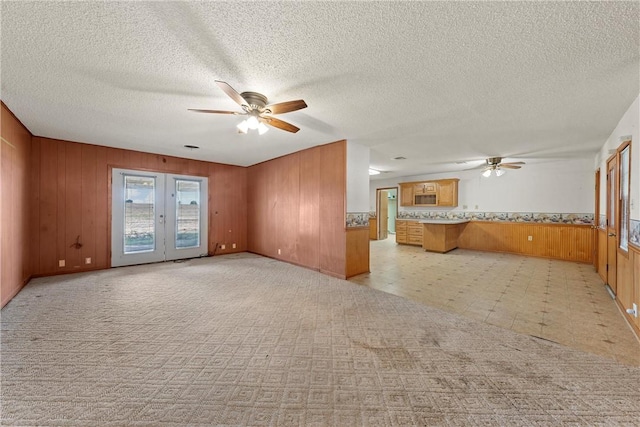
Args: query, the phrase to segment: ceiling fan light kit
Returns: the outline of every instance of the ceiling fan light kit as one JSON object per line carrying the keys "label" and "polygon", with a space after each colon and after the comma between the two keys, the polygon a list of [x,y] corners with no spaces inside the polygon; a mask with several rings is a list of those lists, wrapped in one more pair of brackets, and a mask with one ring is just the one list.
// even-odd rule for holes
{"label": "ceiling fan light kit", "polygon": [[248,130],[257,130],[260,136],[268,131],[268,125],[293,133],[299,132],[299,128],[291,124],[276,118],[269,116],[268,114],[276,115],[299,110],[307,107],[307,104],[302,100],[296,100],[273,104],[267,104],[268,100],[266,96],[256,92],[245,92],[239,93],[224,81],[216,81],[216,84],[243,109],[242,113],[238,112],[219,110],[189,109],[190,111],[219,114],[248,115],[249,117],[237,125],[238,132],[244,134],[248,133]]}
{"label": "ceiling fan light kit", "polygon": [[501,168],[515,169],[519,169],[522,167],[518,165],[524,165],[524,162],[502,163],[502,157],[492,157],[485,160],[487,165],[482,172],[482,176],[487,178],[494,174],[499,177],[505,174],[507,172]]}

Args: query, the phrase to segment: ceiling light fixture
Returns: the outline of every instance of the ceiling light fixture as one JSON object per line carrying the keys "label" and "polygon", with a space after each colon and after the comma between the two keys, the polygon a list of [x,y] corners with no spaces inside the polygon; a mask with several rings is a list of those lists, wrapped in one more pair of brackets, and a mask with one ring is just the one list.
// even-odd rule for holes
{"label": "ceiling light fixture", "polygon": [[239,132],[239,133],[246,134],[248,133],[248,130],[258,130],[259,135],[263,135],[269,130],[267,126],[261,121],[260,121],[256,115],[251,115],[248,119],[244,120],[236,126]]}
{"label": "ceiling light fixture", "polygon": [[380,171],[373,169],[369,168],[369,173],[370,177],[372,175],[377,175],[381,173]]}
{"label": "ceiling light fixture", "polygon": [[486,169],[483,173],[482,171],[482,176],[486,178],[491,177],[492,173],[496,175],[495,176],[499,177],[505,174],[507,172],[506,171],[495,165],[488,169]]}

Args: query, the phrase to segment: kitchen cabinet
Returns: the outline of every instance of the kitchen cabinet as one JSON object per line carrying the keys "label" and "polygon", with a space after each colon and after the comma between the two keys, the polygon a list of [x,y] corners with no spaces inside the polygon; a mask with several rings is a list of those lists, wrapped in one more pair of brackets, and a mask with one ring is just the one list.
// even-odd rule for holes
{"label": "kitchen cabinet", "polygon": [[408,184],[400,183],[400,206],[413,206],[413,202],[414,198],[413,193],[413,184]]}
{"label": "kitchen cabinet", "polygon": [[432,221],[424,221],[420,224],[423,228],[423,236],[422,247],[427,251],[445,253],[458,247],[458,239],[461,232],[468,220],[434,220]]}
{"label": "kitchen cabinet", "polygon": [[369,220],[370,240],[378,240],[377,225],[377,218],[375,217],[370,217]]}
{"label": "kitchen cabinet", "polygon": [[401,243],[406,244],[407,242],[407,221],[405,220],[398,220],[397,218],[396,223],[396,243]]}
{"label": "kitchen cabinet", "polygon": [[420,246],[423,244],[423,226],[418,221],[406,220],[400,220],[396,219],[396,243],[413,245]]}
{"label": "kitchen cabinet", "polygon": [[407,225],[407,244],[417,245],[421,246],[423,243],[423,225],[416,221],[409,221]]}
{"label": "kitchen cabinet", "polygon": [[440,180],[438,183],[438,206],[455,207],[458,205],[458,179],[449,179],[447,180]]}
{"label": "kitchen cabinet", "polygon": [[437,207],[456,207],[458,204],[458,185],[459,179],[454,178],[450,179],[446,179],[423,182],[414,182],[400,183],[401,197],[400,206]]}

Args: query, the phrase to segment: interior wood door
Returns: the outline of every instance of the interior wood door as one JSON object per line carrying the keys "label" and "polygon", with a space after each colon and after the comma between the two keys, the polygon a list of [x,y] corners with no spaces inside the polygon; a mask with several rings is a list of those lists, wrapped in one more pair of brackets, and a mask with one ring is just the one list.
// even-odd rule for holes
{"label": "interior wood door", "polygon": [[618,219],[617,204],[617,191],[618,187],[617,164],[616,158],[613,157],[607,161],[607,250],[607,272],[606,270],[607,283],[615,295],[617,292],[617,250],[618,245],[616,232]]}
{"label": "interior wood door", "polygon": [[388,236],[388,191],[382,190],[378,190],[378,216],[377,214],[378,221],[378,240],[385,240]]}

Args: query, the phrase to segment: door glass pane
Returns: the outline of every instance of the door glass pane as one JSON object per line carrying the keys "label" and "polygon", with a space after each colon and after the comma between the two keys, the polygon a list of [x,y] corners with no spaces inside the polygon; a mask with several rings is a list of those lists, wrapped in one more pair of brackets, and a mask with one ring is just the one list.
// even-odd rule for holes
{"label": "door glass pane", "polygon": [[176,179],[176,192],[175,196],[176,204],[176,249],[196,247],[200,246],[200,207],[201,203],[200,196],[200,182],[181,179]]}
{"label": "door glass pane", "polygon": [[615,169],[610,169],[610,176],[608,185],[610,186],[609,214],[609,227],[615,227],[616,220],[615,215],[616,196],[615,191]]}
{"label": "door glass pane", "polygon": [[151,177],[133,176],[125,175],[124,180],[125,187],[124,228],[124,254],[154,251],[155,245],[155,178]]}
{"label": "door glass pane", "polygon": [[627,146],[620,154],[620,232],[620,248],[626,251],[628,250],[629,224],[629,175],[630,169],[629,146]]}

